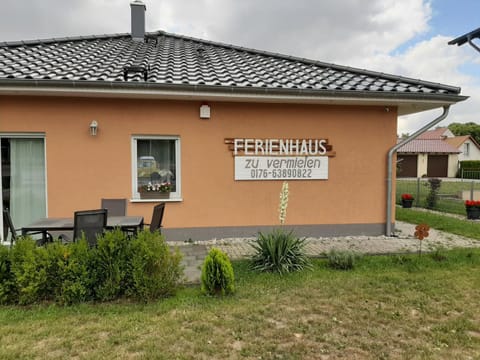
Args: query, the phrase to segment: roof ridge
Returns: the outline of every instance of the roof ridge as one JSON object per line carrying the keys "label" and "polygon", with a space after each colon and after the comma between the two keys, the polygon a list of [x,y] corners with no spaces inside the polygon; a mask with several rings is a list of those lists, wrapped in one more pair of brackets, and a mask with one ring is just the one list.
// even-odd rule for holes
{"label": "roof ridge", "polygon": [[48,38],[27,40],[22,40],[6,41],[0,42],[0,47],[13,47],[27,45],[35,45],[57,43],[75,41],[89,40],[121,38],[122,37],[130,36],[130,33],[116,33],[112,34],[88,35],[73,36],[61,37]]}

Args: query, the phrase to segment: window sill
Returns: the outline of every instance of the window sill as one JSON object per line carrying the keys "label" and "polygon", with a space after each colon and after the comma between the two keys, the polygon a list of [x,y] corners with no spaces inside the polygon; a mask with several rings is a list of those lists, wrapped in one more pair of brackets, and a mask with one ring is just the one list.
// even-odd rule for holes
{"label": "window sill", "polygon": [[134,198],[129,200],[132,203],[140,203],[165,202],[182,202],[183,200],[183,198],[179,198],[157,199],[144,199]]}

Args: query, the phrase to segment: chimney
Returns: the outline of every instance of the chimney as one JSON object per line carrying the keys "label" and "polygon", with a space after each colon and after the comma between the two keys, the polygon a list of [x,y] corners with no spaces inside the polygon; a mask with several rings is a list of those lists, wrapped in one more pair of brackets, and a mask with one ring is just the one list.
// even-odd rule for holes
{"label": "chimney", "polygon": [[130,3],[131,9],[131,35],[133,40],[138,41],[144,41],[145,31],[145,15],[146,7],[144,3],[140,0],[135,0]]}

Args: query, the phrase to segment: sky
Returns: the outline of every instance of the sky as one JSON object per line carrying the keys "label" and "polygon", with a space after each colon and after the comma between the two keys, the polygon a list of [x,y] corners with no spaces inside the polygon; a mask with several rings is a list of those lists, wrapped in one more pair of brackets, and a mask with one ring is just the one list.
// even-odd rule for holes
{"label": "sky", "polygon": [[[146,5],[146,31],[163,31],[278,53],[403,76],[461,87],[462,95],[471,96],[468,100],[451,107],[449,116],[439,124],[445,126],[452,122],[480,122],[477,112],[480,107],[480,53],[467,44],[460,47],[447,45],[448,41],[480,27],[480,0],[143,0]],[[125,33],[130,31],[130,0],[0,0],[0,41],[27,40],[71,36]],[[398,134],[412,133],[442,113],[440,109],[399,118]],[[476,42],[480,47],[480,38]]]}

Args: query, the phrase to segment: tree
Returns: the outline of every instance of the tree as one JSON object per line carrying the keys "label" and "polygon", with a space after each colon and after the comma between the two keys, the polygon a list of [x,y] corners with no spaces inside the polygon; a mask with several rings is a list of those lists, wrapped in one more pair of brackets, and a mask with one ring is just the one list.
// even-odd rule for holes
{"label": "tree", "polygon": [[448,125],[449,130],[452,131],[453,134],[457,136],[466,135],[471,135],[479,144],[480,142],[480,124],[472,123],[474,122],[471,122],[467,123],[452,123]]}

